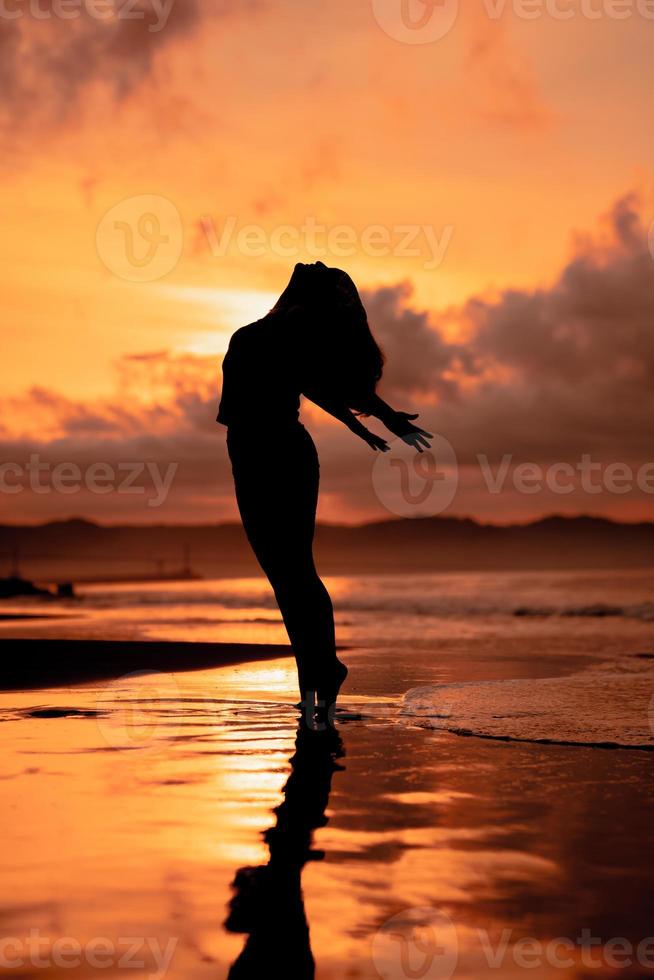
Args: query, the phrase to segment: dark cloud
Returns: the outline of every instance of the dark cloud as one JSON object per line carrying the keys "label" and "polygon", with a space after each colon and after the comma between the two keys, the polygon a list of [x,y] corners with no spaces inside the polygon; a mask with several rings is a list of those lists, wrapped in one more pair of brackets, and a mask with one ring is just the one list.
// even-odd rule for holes
{"label": "dark cloud", "polygon": [[447,343],[438,331],[432,328],[428,312],[411,310],[412,287],[408,282],[391,287],[383,287],[373,291],[363,292],[362,296],[372,328],[385,354],[384,390],[388,397],[405,397],[408,393],[430,398],[456,395],[457,387],[448,377],[448,373],[457,367],[466,356],[465,350],[458,345]]}
{"label": "dark cloud", "polygon": [[[258,6],[263,0],[137,0],[136,4],[116,0],[112,3],[80,1],[75,10],[79,15],[67,20],[58,15],[59,6],[56,0],[40,0],[38,18],[31,13],[29,4],[18,2],[9,8],[20,12],[22,16],[3,20],[0,36],[0,84],[3,96],[0,111],[0,126],[6,135],[31,125],[47,128],[66,122],[83,104],[85,97],[97,86],[119,100],[126,98],[152,73],[157,62],[172,44],[196,33],[209,19]],[[107,8],[114,13],[106,19]],[[93,10],[100,11],[100,16],[91,14]]]}
{"label": "dark cloud", "polygon": [[494,301],[472,298],[459,313],[468,340],[467,354],[480,380],[455,407],[442,404],[440,416],[468,452],[481,441],[494,452],[511,451],[556,458],[563,452],[581,452],[593,449],[635,458],[651,451],[650,423],[654,413],[654,261],[648,249],[647,231],[640,218],[637,200],[632,194],[618,201],[605,221],[605,233],[599,240],[580,240],[576,253],[550,288],[533,291],[507,291]]}

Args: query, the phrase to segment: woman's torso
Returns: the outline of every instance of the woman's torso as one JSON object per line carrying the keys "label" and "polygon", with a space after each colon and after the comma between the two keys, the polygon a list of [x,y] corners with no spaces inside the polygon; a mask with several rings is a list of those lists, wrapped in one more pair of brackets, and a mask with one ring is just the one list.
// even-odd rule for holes
{"label": "woman's torso", "polygon": [[301,389],[295,345],[290,342],[289,333],[282,321],[270,316],[239,329],[232,337],[223,362],[223,386],[217,421],[231,428],[239,426],[273,426],[298,422]]}

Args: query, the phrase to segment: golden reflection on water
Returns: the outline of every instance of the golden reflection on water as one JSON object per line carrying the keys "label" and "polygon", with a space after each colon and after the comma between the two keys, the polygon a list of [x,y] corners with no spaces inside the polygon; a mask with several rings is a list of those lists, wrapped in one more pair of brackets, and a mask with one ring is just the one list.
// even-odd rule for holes
{"label": "golden reflection on water", "polygon": [[[163,947],[173,937],[177,944],[166,976],[171,980],[226,979],[233,963],[256,962],[263,942],[267,957],[297,955],[296,971],[308,970],[313,956],[318,980],[370,980],[378,976],[371,952],[382,923],[406,908],[438,908],[455,921],[459,947],[458,977],[499,976],[483,961],[477,929],[514,930],[514,937],[574,935],[585,926],[622,935],[629,924],[610,918],[613,903],[601,878],[588,827],[600,839],[606,825],[632,821],[623,838],[612,840],[613,861],[635,880],[630,840],[648,841],[634,813],[649,814],[643,795],[648,762],[627,754],[490,745],[381,723],[374,715],[341,726],[342,750],[316,754],[305,749],[298,767],[297,717],[292,707],[295,679],[291,661],[285,660],[200,673],[131,678],[73,689],[0,694],[4,751],[0,772],[0,811],[3,815],[2,911],[5,935],[23,937],[33,928],[50,937],[69,936],[86,945],[96,937],[154,937]],[[581,976],[583,971],[544,968],[531,971],[535,977]],[[524,975],[507,961],[500,976]],[[85,980],[99,971],[82,967],[73,974]],[[269,869],[242,873],[237,891],[231,885],[242,868]],[[629,793],[637,805],[624,809]]]}

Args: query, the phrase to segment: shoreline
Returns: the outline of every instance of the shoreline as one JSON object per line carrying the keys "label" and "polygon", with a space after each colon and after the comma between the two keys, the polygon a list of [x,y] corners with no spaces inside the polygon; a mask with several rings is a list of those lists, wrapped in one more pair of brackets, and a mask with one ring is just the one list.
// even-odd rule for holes
{"label": "shoreline", "polygon": [[0,665],[0,690],[5,691],[60,687],[100,680],[116,679],[126,674],[142,672],[155,673],[187,672],[292,656],[291,647],[285,644],[229,643],[222,642],[208,643],[165,641],[138,641],[44,638],[4,638],[5,653]]}

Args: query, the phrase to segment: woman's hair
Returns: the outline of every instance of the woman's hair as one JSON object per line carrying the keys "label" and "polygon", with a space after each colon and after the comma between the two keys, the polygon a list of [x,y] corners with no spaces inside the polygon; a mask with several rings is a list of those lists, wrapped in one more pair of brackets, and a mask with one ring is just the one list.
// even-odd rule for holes
{"label": "woman's hair", "polygon": [[315,386],[326,392],[343,398],[349,407],[365,414],[367,405],[382,375],[384,357],[370,329],[365,309],[352,279],[342,270],[328,267],[319,262],[314,265],[297,265],[288,285],[270,313],[285,315],[295,314],[301,322],[303,340],[302,347],[309,361],[306,367]]}

